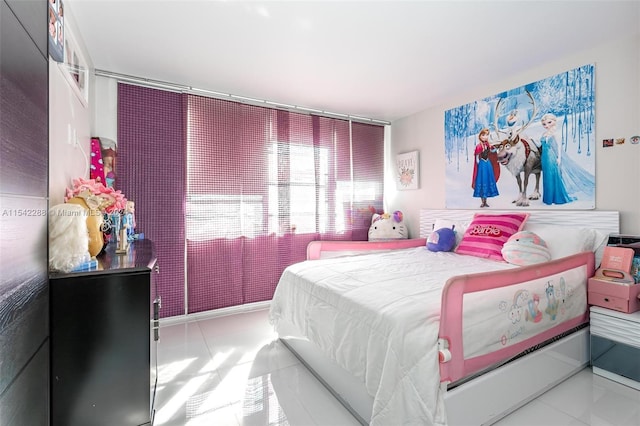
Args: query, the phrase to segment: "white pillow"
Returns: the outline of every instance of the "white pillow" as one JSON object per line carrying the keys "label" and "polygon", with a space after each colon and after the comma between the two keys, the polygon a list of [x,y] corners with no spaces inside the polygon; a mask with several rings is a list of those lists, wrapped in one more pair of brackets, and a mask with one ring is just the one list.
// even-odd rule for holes
{"label": "white pillow", "polygon": [[462,222],[445,219],[436,218],[433,228],[433,231],[444,228],[448,228],[450,229],[455,225],[453,229],[455,234],[456,240],[454,247],[452,248],[452,252],[460,243],[464,234],[470,223],[471,222]]}
{"label": "white pillow", "polygon": [[591,251],[595,253],[596,261],[596,267],[598,267],[602,258],[604,248],[608,240],[608,235],[595,229],[585,228],[574,228],[555,225],[538,224],[526,223],[523,229],[529,231],[533,232],[539,236],[546,242],[553,260],[568,256],[585,251]]}

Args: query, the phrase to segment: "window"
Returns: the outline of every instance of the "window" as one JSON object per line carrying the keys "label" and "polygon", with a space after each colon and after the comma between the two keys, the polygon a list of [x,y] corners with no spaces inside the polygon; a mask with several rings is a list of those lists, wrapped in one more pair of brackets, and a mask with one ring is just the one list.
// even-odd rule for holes
{"label": "window", "polygon": [[[274,142],[270,145],[269,154],[269,202],[268,213],[269,221],[268,232],[281,235],[287,232],[308,233],[325,233],[328,225],[327,183],[328,179],[328,150],[324,148],[316,148],[309,146]],[[316,158],[319,164],[316,169]]]}
{"label": "window", "polygon": [[194,312],[271,298],[283,268],[304,259],[308,242],[319,239],[366,239],[371,217],[369,206],[382,207],[384,127],[368,125],[215,99],[189,95],[187,102],[187,192],[186,221],[189,311]]}
{"label": "window", "polygon": [[252,237],[262,234],[263,226],[262,222],[263,214],[263,197],[259,196],[225,195],[206,194],[206,195],[192,194],[187,197],[186,235],[188,240],[197,241],[202,241],[220,238],[236,238],[241,236]]}
{"label": "window", "polygon": [[307,243],[319,239],[366,240],[371,218],[370,207],[382,208],[384,127],[302,114],[228,101],[120,84],[118,91],[119,184],[124,193],[138,204],[137,223],[146,236],[154,241],[163,273],[158,277],[163,303],[162,316],[180,315],[270,299],[284,268],[305,259]]}

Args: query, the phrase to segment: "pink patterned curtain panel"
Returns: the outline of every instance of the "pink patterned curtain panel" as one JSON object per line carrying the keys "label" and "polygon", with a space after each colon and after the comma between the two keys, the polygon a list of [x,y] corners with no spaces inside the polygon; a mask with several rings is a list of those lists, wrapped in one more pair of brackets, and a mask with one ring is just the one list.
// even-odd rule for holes
{"label": "pink patterned curtain panel", "polygon": [[142,233],[154,242],[160,271],[157,277],[158,294],[162,297],[161,317],[184,315],[185,263],[184,259],[185,243],[186,153],[186,96],[176,93],[124,84],[118,84],[118,143],[116,167],[116,188],[122,190],[126,197],[136,203],[136,232]]}
{"label": "pink patterned curtain panel", "polygon": [[188,144],[187,249],[189,300],[189,313],[271,299],[281,273],[287,266],[305,259],[306,245],[311,241],[321,239],[366,239],[372,208],[380,209],[382,202],[384,135],[383,127],[352,123],[352,147],[348,121],[308,115],[197,96],[188,96]]}
{"label": "pink patterned curtain panel", "polygon": [[118,167],[124,168],[118,179],[124,192],[137,202],[138,227],[156,243],[161,268],[159,291],[163,299],[162,317],[184,314],[185,292],[184,262],[186,249],[186,314],[271,299],[280,276],[287,266],[305,259],[307,244],[314,240],[366,240],[372,209],[382,209],[384,150],[384,127],[303,114],[192,95],[178,94],[119,84],[119,140]]}

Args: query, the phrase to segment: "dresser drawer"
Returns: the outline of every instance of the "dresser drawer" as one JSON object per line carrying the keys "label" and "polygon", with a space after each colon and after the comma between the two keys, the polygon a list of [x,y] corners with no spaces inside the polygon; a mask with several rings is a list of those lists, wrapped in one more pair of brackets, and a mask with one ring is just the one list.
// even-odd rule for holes
{"label": "dresser drawer", "polygon": [[638,298],[640,295],[640,284],[630,285],[624,285],[595,278],[588,279],[588,304],[607,308],[627,313],[632,313],[640,310],[640,301]]}
{"label": "dresser drawer", "polygon": [[640,348],[640,312],[636,312],[631,314],[626,314],[598,307],[591,307],[590,312],[590,333],[604,338],[635,347]]}

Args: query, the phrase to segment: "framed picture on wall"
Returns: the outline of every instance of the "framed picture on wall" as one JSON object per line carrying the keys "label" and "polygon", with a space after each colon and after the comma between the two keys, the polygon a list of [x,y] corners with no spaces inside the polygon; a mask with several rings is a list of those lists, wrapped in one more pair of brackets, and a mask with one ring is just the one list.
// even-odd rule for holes
{"label": "framed picture on wall", "polygon": [[79,99],[83,106],[88,107],[88,87],[89,83],[88,74],[88,66],[76,40],[68,25],[65,28],[64,51],[64,62],[60,64],[64,75],[72,89]]}
{"label": "framed picture on wall", "polygon": [[396,186],[398,190],[419,189],[419,150],[406,153],[398,154],[396,157]]}
{"label": "framed picture on wall", "polygon": [[63,62],[63,56],[65,32],[64,21],[64,9],[62,0],[49,0],[48,5],[48,45],[49,55],[55,62]]}
{"label": "framed picture on wall", "polygon": [[[587,64],[557,74],[491,95],[445,111],[444,129],[445,169],[445,208],[450,209],[471,209],[479,207],[498,209],[524,208],[539,209],[563,209],[574,210],[595,208],[595,159],[596,153],[595,122],[595,64]],[[603,140],[603,146],[607,146],[607,140]]]}

